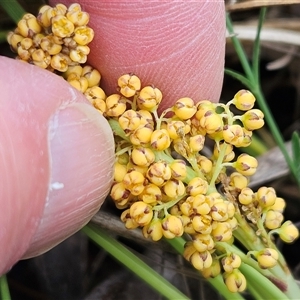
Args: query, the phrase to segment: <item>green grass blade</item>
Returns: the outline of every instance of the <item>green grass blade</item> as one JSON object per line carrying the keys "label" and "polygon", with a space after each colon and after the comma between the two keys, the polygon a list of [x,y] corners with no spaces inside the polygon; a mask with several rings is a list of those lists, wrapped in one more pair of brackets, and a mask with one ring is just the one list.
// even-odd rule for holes
{"label": "green grass blade", "polygon": [[292,156],[294,165],[296,170],[295,170],[298,177],[299,179],[300,175],[300,138],[298,132],[294,131],[292,135],[292,141],[291,139],[292,145]]}
{"label": "green grass blade", "polygon": [[137,257],[119,242],[107,234],[103,229],[96,227],[92,225],[87,225],[81,230],[89,236],[94,242],[105,250],[116,259],[123,264],[132,271],[143,280],[150,286],[162,295],[168,299],[190,299],[182,293],[162,276],[156,272],[150,267]]}
{"label": "green grass blade", "polygon": [[260,76],[259,72],[260,58],[260,37],[262,26],[264,22],[266,14],[267,9],[266,7],[262,7],[260,11],[259,20],[257,29],[256,36],[254,43],[253,53],[252,60],[252,68],[254,77],[257,85],[260,84]]}
{"label": "green grass blade", "polygon": [[9,300],[11,299],[8,285],[6,275],[2,275],[0,278],[0,300]]}
{"label": "green grass blade", "polygon": [[13,0],[0,0],[0,5],[6,12],[17,25],[18,22],[23,16],[26,12],[18,2],[19,1]]}
{"label": "green grass blade", "polygon": [[253,85],[249,79],[247,78],[242,74],[236,71],[232,70],[228,68],[225,68],[224,73],[225,71],[225,74],[229,75],[242,83],[249,89],[251,90],[253,87]]}

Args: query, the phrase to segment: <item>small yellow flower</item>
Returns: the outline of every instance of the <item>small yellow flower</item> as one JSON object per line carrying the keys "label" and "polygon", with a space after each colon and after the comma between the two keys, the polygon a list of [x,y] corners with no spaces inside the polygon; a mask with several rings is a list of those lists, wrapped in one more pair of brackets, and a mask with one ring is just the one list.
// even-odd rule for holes
{"label": "small yellow flower", "polygon": [[167,163],[163,161],[159,161],[154,163],[148,168],[147,175],[146,175],[150,182],[151,182],[158,186],[162,186],[165,182],[171,178],[171,169]]}
{"label": "small yellow flower", "polygon": [[274,188],[270,187],[260,187],[257,192],[256,194],[256,198],[258,201],[261,207],[266,208],[264,207],[269,207],[275,204],[275,202],[277,197]]}
{"label": "small yellow flower", "polygon": [[287,243],[291,243],[296,240],[299,236],[299,231],[297,227],[290,221],[285,221],[279,229],[276,229],[278,232],[280,239]]}
{"label": "small yellow flower", "polygon": [[198,152],[202,150],[204,146],[205,141],[205,137],[202,135],[196,135],[189,138],[189,147],[191,152]]}
{"label": "small yellow flower", "polygon": [[152,111],[157,108],[157,107],[160,103],[162,99],[162,95],[161,91],[157,88],[152,86],[147,86],[143,88],[142,88],[137,99],[137,103],[139,108],[143,110]]}
{"label": "small yellow flower", "polygon": [[126,189],[126,188],[123,182],[121,182],[114,184],[112,187],[110,195],[114,201],[119,202],[128,201],[131,195],[130,191]]}
{"label": "small yellow flower", "polygon": [[230,182],[229,184],[236,189],[241,191],[243,189],[247,187],[249,181],[248,178],[237,172],[234,172],[230,174]]}
{"label": "small yellow flower", "polygon": [[153,219],[150,224],[147,225],[143,227],[142,232],[145,238],[149,238],[150,237],[153,241],[157,241],[161,239],[163,237],[163,233],[161,220],[157,219]]}
{"label": "small yellow flower", "polygon": [[214,248],[215,244],[210,234],[199,234],[199,233],[192,236],[193,240],[193,245],[197,251],[202,252],[209,250],[208,251],[212,250]]}
{"label": "small yellow flower", "polygon": [[133,163],[139,166],[148,166],[152,163],[153,163],[155,159],[155,155],[151,149],[139,146],[138,147],[134,147],[131,154],[131,158],[133,162]]}
{"label": "small yellow flower", "polygon": [[80,27],[76,27],[74,31],[74,34],[73,38],[76,43],[80,45],[86,45],[90,43],[93,40],[94,36],[94,31],[92,28],[85,26],[78,26]]}
{"label": "small yellow flower", "polygon": [[126,165],[120,164],[117,160],[114,165],[114,180],[117,182],[122,182],[124,178],[124,177],[127,173],[127,170]]}
{"label": "small yellow flower", "polygon": [[171,142],[168,132],[166,129],[160,129],[158,130],[154,130],[151,136],[151,141],[150,139],[151,147],[154,149],[160,151],[167,149],[170,146]]}
{"label": "small yellow flower", "polygon": [[43,50],[48,52],[50,55],[54,55],[60,53],[62,49],[62,42],[59,41],[58,38],[52,35],[49,35],[42,38],[39,45]]}
{"label": "small yellow flower", "polygon": [[284,199],[280,197],[276,197],[275,203],[274,203],[269,209],[283,213],[282,212],[284,211],[286,204],[285,200]]}
{"label": "small yellow flower", "polygon": [[254,96],[250,91],[246,90],[240,90],[240,91],[236,93],[232,101],[232,102],[239,110],[246,111],[252,109],[256,100]]}
{"label": "small yellow flower", "polygon": [[75,3],[70,5],[66,14],[66,17],[76,26],[83,26],[88,24],[89,20],[89,15],[87,12],[83,12],[81,9],[81,6],[77,3]]}
{"label": "small yellow flower", "polygon": [[200,177],[194,177],[189,183],[186,189],[187,193],[188,193],[192,196],[195,196],[199,194],[206,194],[206,193],[208,189],[208,182]]}
{"label": "small yellow flower", "polygon": [[34,50],[31,55],[34,66],[35,65],[45,69],[50,65],[51,61],[52,60],[50,55],[46,52],[45,52],[41,49],[36,49],[38,50]]}
{"label": "small yellow flower", "polygon": [[253,190],[248,187],[246,187],[242,189],[241,192],[238,197],[239,202],[244,205],[248,205],[254,201],[255,197]]}
{"label": "small yellow flower", "polygon": [[267,211],[264,224],[265,224],[265,227],[271,230],[274,229],[278,228],[280,227],[282,222],[284,218],[281,212],[275,211],[270,209],[270,210]]}
{"label": "small yellow flower", "polygon": [[88,79],[89,88],[96,86],[98,86],[100,82],[101,78],[101,76],[100,72],[96,69],[88,65],[87,65],[83,67],[81,76],[83,76]]}
{"label": "small yellow flower", "polygon": [[131,194],[136,196],[142,193],[144,189],[145,178],[143,174],[137,171],[134,170],[129,172],[124,176],[123,181],[122,181],[126,189],[130,191],[131,193]]}
{"label": "small yellow flower", "polygon": [[241,264],[241,257],[234,253],[231,253],[226,256],[227,257],[222,258],[221,262],[223,267],[224,271],[229,273],[233,271],[233,269],[239,268]]}
{"label": "small yellow flower", "polygon": [[176,159],[169,165],[171,169],[172,178],[179,180],[183,180],[186,178],[187,172],[186,164],[184,160]]}
{"label": "small yellow flower", "polygon": [[107,115],[113,117],[117,117],[123,114],[126,109],[126,99],[123,97],[117,94],[112,94],[106,98],[107,111],[106,112]]}
{"label": "small yellow flower", "polygon": [[69,55],[71,59],[73,62],[77,62],[81,64],[85,63],[87,60],[87,56],[90,52],[90,48],[88,46],[84,45],[78,45],[75,49],[71,49]]}
{"label": "small yellow flower", "polygon": [[141,145],[143,146],[149,143],[150,143],[153,130],[152,126],[147,124],[148,125],[141,125],[134,130],[130,136],[130,140],[133,145],[137,145],[137,146]]}
{"label": "small yellow flower", "polygon": [[141,201],[137,201],[131,205],[130,210],[129,210],[131,218],[140,226],[144,226],[149,224],[151,221],[153,217],[153,212],[151,206]]}
{"label": "small yellow flower", "polygon": [[229,222],[213,222],[212,226],[212,235],[215,240],[225,242],[230,240],[232,236],[232,230],[231,226]]}
{"label": "small yellow flower", "polygon": [[121,215],[120,219],[125,223],[125,227],[128,229],[134,229],[140,226],[139,225],[131,216],[130,213],[130,209],[126,209]]}
{"label": "small yellow flower", "polygon": [[65,17],[66,16],[60,15],[56,15],[58,16],[53,17],[51,21],[52,21],[52,30],[53,34],[59,37],[63,38],[68,37],[72,35],[74,31],[74,24]]}
{"label": "small yellow flower", "polygon": [[182,236],[183,232],[184,232],[183,225],[183,224],[180,218],[172,215],[168,215],[163,219],[162,224],[163,234],[165,238],[170,239],[177,237]]}
{"label": "small yellow flower", "polygon": [[42,28],[39,24],[36,17],[33,15],[29,13],[26,13],[20,21],[19,20],[17,27],[19,35],[20,34],[24,37],[28,37],[32,38],[34,34],[39,33],[41,32]]}
{"label": "small yellow flower", "polygon": [[211,266],[207,268],[203,268],[201,272],[204,278],[214,278],[220,274],[221,272],[221,268],[220,264],[219,259],[213,258],[212,264]]}
{"label": "small yellow flower", "polygon": [[253,175],[256,171],[258,164],[257,160],[253,157],[247,154],[243,153],[238,157],[236,162],[234,164],[233,162],[233,167],[236,168],[237,171],[243,175],[248,176],[249,176]]}
{"label": "small yellow flower", "polygon": [[158,201],[161,201],[162,197],[162,193],[160,188],[154,184],[150,183],[146,185],[142,193],[138,195],[138,198],[144,202],[151,205],[156,205]]}
{"label": "small yellow flower", "polygon": [[278,252],[274,249],[270,248],[266,248],[262,250],[257,252],[255,255],[256,258],[260,267],[263,269],[271,268],[275,266],[277,263],[279,257]]}
{"label": "small yellow flower", "polygon": [[220,221],[218,222],[225,221],[228,219],[228,207],[227,203],[223,202],[217,202],[216,204],[215,202],[211,208],[211,213],[210,211],[211,216],[214,221]]}
{"label": "small yellow flower", "polygon": [[192,226],[194,230],[198,233],[205,234],[210,234],[212,231],[212,220],[211,216],[207,215],[195,215],[192,219]]}
{"label": "small yellow flower", "polygon": [[261,110],[257,109],[253,109],[248,111],[241,117],[241,121],[243,122],[244,127],[248,130],[256,130],[261,128],[264,124],[264,119],[263,121],[264,116],[263,112]]}
{"label": "small yellow flower", "polygon": [[[83,93],[85,93],[88,88],[88,81],[85,77],[79,76],[75,73],[71,73],[68,77],[67,80],[70,84],[71,85],[75,88]],[[59,64],[56,64],[53,62],[52,66],[56,66],[57,69],[58,65]],[[59,56],[61,59],[61,55],[57,55],[54,57],[58,58]]]}
{"label": "small yellow flower", "polygon": [[246,288],[246,279],[244,275],[237,269],[234,269],[233,271],[229,273],[225,272],[223,276],[224,276],[224,281],[226,285],[230,292],[235,293],[239,292],[243,292]]}
{"label": "small yellow flower", "polygon": [[172,120],[167,123],[166,129],[168,132],[171,139],[175,139],[183,137],[183,136],[189,132],[189,126],[188,126],[182,121],[176,120]]}
{"label": "small yellow flower", "polygon": [[174,199],[181,196],[185,193],[185,187],[182,181],[180,180],[174,179],[170,179],[164,184],[163,189],[164,192],[167,196],[173,200]]}
{"label": "small yellow flower", "polygon": [[184,98],[180,98],[180,99],[176,101],[175,105],[173,106],[173,110],[177,117],[182,120],[186,120],[192,118],[192,116],[196,113],[197,109],[194,103],[194,101],[190,98],[186,97]]}
{"label": "small yellow flower", "polygon": [[197,251],[191,255],[190,260],[191,264],[198,270],[202,271],[204,269],[211,267],[212,263],[213,262],[212,257],[209,251],[199,252]]}
{"label": "small yellow flower", "polygon": [[60,72],[64,72],[67,71],[68,67],[71,62],[70,57],[62,53],[58,53],[58,54],[52,56],[51,61],[51,67],[56,70]]}
{"label": "small yellow flower", "polygon": [[127,97],[131,97],[135,95],[137,91],[139,91],[141,87],[141,83],[140,78],[135,75],[129,74],[125,74],[118,78],[118,85],[120,89],[120,93],[124,96]]}
{"label": "small yellow flower", "polygon": [[203,174],[209,174],[212,170],[213,165],[212,161],[205,156],[203,155],[198,155],[196,158],[198,166]]}

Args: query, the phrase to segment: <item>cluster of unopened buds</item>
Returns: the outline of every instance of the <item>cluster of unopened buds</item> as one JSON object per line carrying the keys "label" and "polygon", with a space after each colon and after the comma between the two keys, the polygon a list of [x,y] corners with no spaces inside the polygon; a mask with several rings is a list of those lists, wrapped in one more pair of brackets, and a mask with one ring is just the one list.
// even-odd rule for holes
{"label": "cluster of unopened buds", "polygon": [[[41,8],[37,17],[27,13],[20,22],[16,30],[8,35],[8,41],[14,51],[18,53],[17,58],[60,74],[77,89],[85,94],[87,98],[93,105],[108,121],[115,135],[116,158],[115,162],[114,182],[110,194],[117,207],[122,210],[121,219],[128,229],[142,228],[142,232],[145,237],[157,241],[164,237],[168,239],[185,236],[187,240],[183,254],[186,259],[207,278],[222,274],[228,289],[233,292],[242,292],[246,287],[246,278],[239,269],[245,256],[262,269],[272,268],[278,263],[279,255],[273,243],[273,235],[278,234],[281,239],[288,243],[293,242],[299,235],[298,230],[291,221],[283,221],[284,200],[276,195],[275,189],[268,187],[262,187],[255,191],[248,187],[249,177],[255,173],[257,166],[257,159],[247,154],[240,154],[236,159],[235,148],[250,146],[253,131],[262,127],[264,123],[262,111],[254,108],[255,98],[252,93],[246,90],[241,90],[226,104],[202,100],[196,102],[188,97],[178,99],[174,105],[159,114],[158,109],[163,97],[162,92],[153,85],[142,86],[141,81],[135,74],[124,74],[118,80],[116,93],[108,96],[99,86],[101,76],[97,70],[87,65],[83,66],[89,52],[88,43],[92,41],[94,34],[93,30],[87,26],[89,15],[82,11],[79,4],[73,4],[69,7],[59,4],[53,8],[46,5]],[[207,139],[214,142],[212,154],[208,158],[203,152]],[[239,240],[248,252],[235,251],[233,239]],[[235,115],[232,110],[233,105],[239,113]],[[253,250],[253,240],[256,246]]]}

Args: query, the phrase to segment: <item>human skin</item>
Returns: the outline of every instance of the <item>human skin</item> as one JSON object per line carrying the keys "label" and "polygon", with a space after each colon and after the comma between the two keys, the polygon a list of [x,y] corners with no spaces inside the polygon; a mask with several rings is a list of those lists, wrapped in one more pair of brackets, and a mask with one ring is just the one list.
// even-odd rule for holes
{"label": "human skin", "polygon": [[[2,57],[0,61],[0,105],[1,109],[0,128],[0,168],[1,172],[0,195],[0,274],[7,272],[18,260],[38,255],[50,249],[85,225],[99,209],[109,191],[112,180],[114,155],[113,137],[106,120],[97,113],[80,93],[71,88],[63,79],[49,72],[28,64]],[[116,81],[119,76],[128,72],[137,74],[141,78],[143,85],[152,84],[160,88],[163,93],[163,107],[168,107],[180,97],[188,96],[197,101],[204,99],[218,101],[221,89],[223,76],[225,39],[225,14],[223,1],[204,1],[194,2],[184,1],[150,2],[88,1],[79,1],[83,9],[90,14],[90,25],[95,31],[95,37],[90,46],[89,64],[99,69],[102,75],[102,86],[107,94],[116,92]],[[68,5],[72,1],[59,1]]]}

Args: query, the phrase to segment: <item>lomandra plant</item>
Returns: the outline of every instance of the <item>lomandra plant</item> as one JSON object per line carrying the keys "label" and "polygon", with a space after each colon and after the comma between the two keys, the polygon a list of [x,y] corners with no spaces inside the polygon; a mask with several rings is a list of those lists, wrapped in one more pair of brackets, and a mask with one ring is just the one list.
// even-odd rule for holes
{"label": "lomandra plant", "polygon": [[[188,97],[178,99],[173,106],[160,113],[159,106],[163,98],[163,91],[153,86],[144,86],[137,74],[121,74],[117,82],[119,89],[115,94],[108,95],[99,87],[101,75],[97,70],[85,64],[90,50],[88,46],[94,35],[93,29],[88,27],[89,15],[82,11],[79,3],[67,7],[59,3],[56,7],[42,6],[37,17],[27,13],[19,22],[15,31],[10,32],[7,39],[17,58],[61,75],[74,87],[83,93],[99,113],[108,120],[115,137],[115,164],[114,181],[110,194],[117,208],[121,210],[120,217],[125,227],[131,230],[140,228],[145,238],[158,241],[164,238],[199,272],[199,280],[205,278],[227,299],[243,299],[245,290],[256,299],[295,299],[300,296],[300,291],[282,255],[274,243],[276,235],[285,242],[292,243],[300,234],[291,221],[282,222],[285,200],[277,196],[273,188],[264,186],[255,191],[248,187],[249,177],[257,171],[257,159],[247,154],[240,154],[237,158],[233,149],[250,146],[253,131],[264,126],[264,115],[262,111],[254,108],[255,96],[247,90],[240,90],[225,104],[203,100],[196,103]],[[166,297],[170,299],[183,299],[187,298],[103,231],[89,225],[83,229],[92,239],[125,264]],[[207,139],[213,142],[213,154],[209,158],[201,152]]]}

